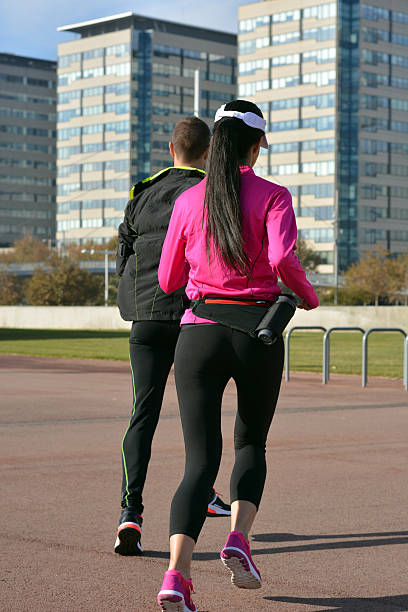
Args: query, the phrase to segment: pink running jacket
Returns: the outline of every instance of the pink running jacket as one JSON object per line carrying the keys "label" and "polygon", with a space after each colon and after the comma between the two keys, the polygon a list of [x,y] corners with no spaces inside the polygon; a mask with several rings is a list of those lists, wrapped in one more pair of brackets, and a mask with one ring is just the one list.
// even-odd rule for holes
{"label": "pink running jacket", "polygon": [[[184,192],[176,200],[162,251],[158,275],[161,288],[168,294],[186,285],[186,295],[191,299],[209,296],[222,296],[274,300],[281,292],[277,282],[279,276],[283,283],[313,308],[318,307],[318,299],[294,252],[296,248],[297,230],[291,195],[288,189],[256,176],[250,166],[241,166],[241,198],[242,225],[245,251],[252,263],[252,278],[248,279],[226,266],[213,252],[209,262],[207,256],[202,218],[206,179]],[[182,318],[181,324],[206,322],[187,309]]]}

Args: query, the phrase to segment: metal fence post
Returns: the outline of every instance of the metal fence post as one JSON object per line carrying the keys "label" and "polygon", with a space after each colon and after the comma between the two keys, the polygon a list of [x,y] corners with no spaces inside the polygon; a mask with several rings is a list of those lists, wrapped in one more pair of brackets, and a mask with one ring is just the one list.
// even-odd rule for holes
{"label": "metal fence post", "polygon": [[327,384],[329,378],[330,356],[329,358],[330,348],[330,330],[328,330],[324,333],[323,342],[323,358],[322,379],[322,383]]}
{"label": "metal fence post", "polygon": [[364,334],[364,330],[359,327],[333,327],[325,332],[323,340],[323,384],[327,384],[330,377],[330,334],[335,331],[359,331]]}
{"label": "metal fence post", "polygon": [[362,343],[362,388],[366,387],[367,383],[367,356],[368,352],[367,347],[367,342],[368,336],[371,331],[372,330],[369,330],[364,333]]}
{"label": "metal fence post", "polygon": [[399,328],[371,328],[364,333],[362,347],[362,387],[367,387],[368,367],[368,337],[371,333],[376,332],[396,332],[401,333],[404,337],[404,362],[403,366],[404,372],[403,371],[404,387],[408,392],[408,335],[403,329]]}
{"label": "metal fence post", "polygon": [[318,330],[326,332],[326,328],[319,326],[295,326],[290,329],[286,335],[285,350],[285,381],[289,381],[290,377],[290,340],[292,333],[296,330]]}
{"label": "metal fence post", "polygon": [[290,375],[290,338],[292,331],[295,328],[291,328],[293,329],[290,329],[286,336],[285,349],[285,381],[289,381]]}

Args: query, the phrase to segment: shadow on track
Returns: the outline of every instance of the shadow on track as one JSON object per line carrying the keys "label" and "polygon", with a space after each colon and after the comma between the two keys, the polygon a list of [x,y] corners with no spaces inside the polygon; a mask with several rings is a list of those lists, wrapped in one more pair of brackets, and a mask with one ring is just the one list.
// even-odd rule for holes
{"label": "shadow on track", "polygon": [[278,597],[264,597],[265,600],[295,604],[299,604],[311,606],[319,606],[318,612],[404,612],[408,611],[408,595],[397,595],[374,598],[318,598]]}
{"label": "shadow on track", "polygon": [[[345,539],[345,541],[325,542],[316,542],[312,544],[305,544],[301,545],[262,549],[256,549],[252,550],[252,555],[274,554],[328,550],[360,548],[402,544],[408,544],[408,531],[398,531],[394,532],[380,532],[355,534],[312,535],[312,536],[283,533],[257,534],[252,535],[253,542],[286,542],[312,540],[327,539]],[[348,540],[345,538],[366,538],[361,540]]]}
{"label": "shadow on track", "polygon": [[396,531],[392,532],[362,533],[354,534],[350,533],[346,534],[331,534],[325,535],[321,534],[309,535],[286,533],[278,533],[256,534],[252,535],[251,539],[256,542],[279,542],[302,541],[309,540],[332,539],[357,538],[387,537],[398,536],[408,536],[408,531]]}
{"label": "shadow on track", "polygon": [[[312,544],[304,544],[300,545],[275,547],[260,549],[252,549],[252,556],[268,554],[278,554],[315,551],[360,548],[391,545],[408,544],[408,531],[397,531],[395,532],[352,534],[314,535],[310,536],[285,533],[255,534],[251,539],[255,542],[286,542],[312,540],[327,539],[358,538],[366,538],[361,540],[350,540],[331,542],[315,542]],[[219,560],[219,552],[195,552],[193,555],[193,560],[202,561]],[[147,557],[169,559],[169,553],[160,551],[145,551],[143,555]]]}

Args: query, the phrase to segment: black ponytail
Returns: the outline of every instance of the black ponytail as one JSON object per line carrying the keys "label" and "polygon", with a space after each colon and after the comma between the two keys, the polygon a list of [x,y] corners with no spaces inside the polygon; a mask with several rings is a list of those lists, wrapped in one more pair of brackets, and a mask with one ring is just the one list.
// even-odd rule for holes
{"label": "black ponytail", "polygon": [[[241,275],[245,276],[250,275],[250,261],[244,250],[242,232],[242,224],[240,198],[240,191],[241,179],[239,166],[247,163],[250,148],[259,141],[263,134],[262,130],[247,126],[241,119],[231,117],[225,117],[216,122],[210,147],[206,185],[203,220],[205,224],[206,248],[209,259],[211,244],[227,267],[232,268]],[[252,112],[262,117],[260,109],[253,103],[241,100],[237,100],[227,104],[224,110],[236,110],[240,112]]]}

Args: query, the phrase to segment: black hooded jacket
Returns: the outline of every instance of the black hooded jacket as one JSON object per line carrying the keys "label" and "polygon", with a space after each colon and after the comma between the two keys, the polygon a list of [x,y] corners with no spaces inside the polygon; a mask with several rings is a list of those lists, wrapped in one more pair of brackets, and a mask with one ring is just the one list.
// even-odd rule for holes
{"label": "black hooded jacket", "polygon": [[124,220],[119,227],[119,238],[116,265],[117,273],[121,276],[118,291],[118,304],[121,316],[125,320],[131,321],[148,320],[180,320],[185,309],[184,288],[166,295],[161,289],[158,282],[158,268],[163,244],[175,201],[182,192],[200,182],[205,177],[205,172],[198,169],[178,166],[168,168],[136,184],[130,192],[130,198],[125,210]]}

